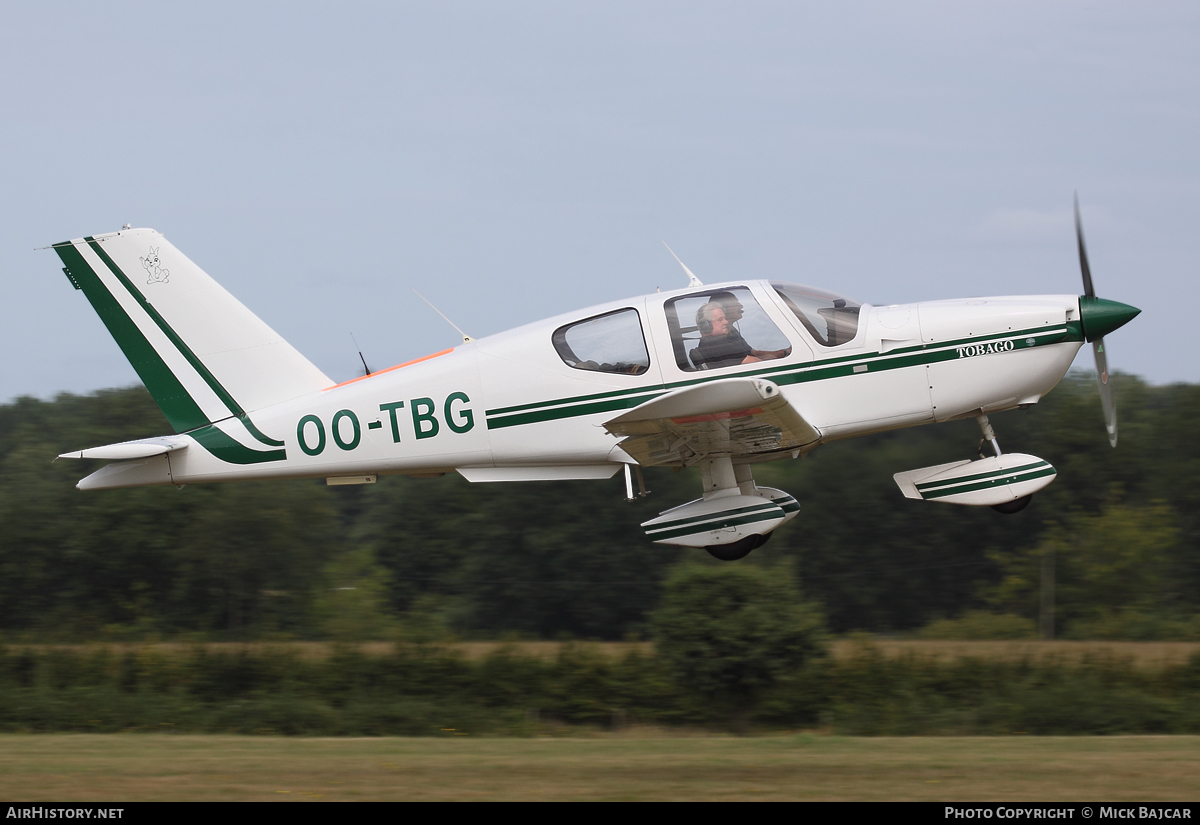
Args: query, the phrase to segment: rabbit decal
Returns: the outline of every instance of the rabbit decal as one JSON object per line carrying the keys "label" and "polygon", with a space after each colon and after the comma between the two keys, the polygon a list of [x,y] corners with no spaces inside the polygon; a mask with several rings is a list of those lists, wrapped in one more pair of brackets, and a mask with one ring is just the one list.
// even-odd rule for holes
{"label": "rabbit decal", "polygon": [[146,257],[140,257],[141,264],[146,270],[148,274],[147,284],[162,283],[168,283],[169,279],[169,270],[162,268],[160,259],[158,253],[158,249],[151,247]]}

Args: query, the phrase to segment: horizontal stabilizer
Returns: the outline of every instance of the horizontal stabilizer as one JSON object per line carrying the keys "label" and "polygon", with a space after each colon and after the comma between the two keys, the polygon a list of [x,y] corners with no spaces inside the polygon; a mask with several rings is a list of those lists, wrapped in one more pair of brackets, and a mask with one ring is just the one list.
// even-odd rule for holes
{"label": "horizontal stabilizer", "polygon": [[79,459],[128,460],[150,457],[187,448],[190,442],[187,438],[167,436],[136,440],[60,454],[59,458]]}
{"label": "horizontal stabilizer", "polygon": [[696,456],[718,454],[736,457],[767,454],[804,448],[817,442],[821,435],[789,403],[775,383],[763,379],[731,378],[678,390],[651,400],[604,423],[608,433],[624,437],[619,446],[640,464],[650,466],[687,464]]}
{"label": "horizontal stabilizer", "polygon": [[120,461],[108,464],[78,482],[76,486],[80,491],[143,486],[162,485],[173,483],[170,466],[169,455],[164,453],[139,459]]}

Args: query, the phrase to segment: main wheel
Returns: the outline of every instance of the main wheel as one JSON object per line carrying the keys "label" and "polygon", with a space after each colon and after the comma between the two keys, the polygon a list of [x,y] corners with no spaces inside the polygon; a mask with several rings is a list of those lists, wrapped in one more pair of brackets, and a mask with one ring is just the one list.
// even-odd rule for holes
{"label": "main wheel", "polygon": [[1032,493],[1015,500],[996,505],[992,505],[992,509],[1003,514],[1014,514],[1024,509],[1030,502],[1032,498]]}
{"label": "main wheel", "polygon": [[768,533],[764,535],[751,535],[731,544],[706,546],[706,551],[716,558],[723,561],[732,561],[742,559],[755,549],[767,543],[772,533]]}

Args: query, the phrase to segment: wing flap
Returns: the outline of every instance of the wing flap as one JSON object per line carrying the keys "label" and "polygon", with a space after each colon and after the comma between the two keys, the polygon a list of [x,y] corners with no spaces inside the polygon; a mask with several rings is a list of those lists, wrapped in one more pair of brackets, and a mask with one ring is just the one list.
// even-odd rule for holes
{"label": "wing flap", "polygon": [[687,464],[704,455],[721,454],[736,457],[800,449],[818,441],[821,435],[789,403],[775,383],[761,379],[733,378],[682,389],[649,401],[604,423],[607,432],[623,438],[619,446],[640,464],[646,466]]}

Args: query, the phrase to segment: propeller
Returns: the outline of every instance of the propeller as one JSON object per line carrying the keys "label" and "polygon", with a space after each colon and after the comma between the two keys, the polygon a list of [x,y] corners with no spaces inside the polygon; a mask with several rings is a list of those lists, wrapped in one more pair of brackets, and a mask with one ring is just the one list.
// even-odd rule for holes
{"label": "propeller", "polygon": [[1140,313],[1140,309],[1125,304],[1096,297],[1086,250],[1081,221],[1078,198],[1076,193],[1074,204],[1075,225],[1084,293],[1080,297],[1081,321],[1085,339],[1092,343],[1099,389],[1106,426],[1111,446],[1115,448],[1117,441],[1117,429],[1116,414],[1109,377],[1105,345],[1103,336],[1123,325]]}

